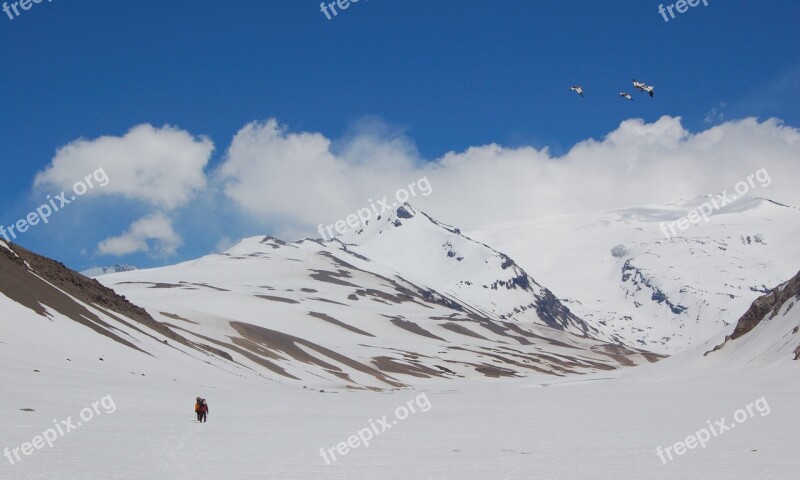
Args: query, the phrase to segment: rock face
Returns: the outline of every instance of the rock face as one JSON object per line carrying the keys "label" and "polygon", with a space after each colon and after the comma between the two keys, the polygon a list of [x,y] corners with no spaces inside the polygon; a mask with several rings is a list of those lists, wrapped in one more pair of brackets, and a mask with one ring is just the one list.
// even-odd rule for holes
{"label": "rock face", "polygon": [[751,331],[769,314],[771,318],[778,314],[779,309],[791,298],[800,296],[800,271],[792,279],[763,296],[755,300],[749,310],[740,318],[734,331],[730,336],[730,340],[734,340],[742,336]]}
{"label": "rock face", "polygon": [[0,278],[0,292],[10,299],[45,317],[50,316],[49,310],[55,311],[83,325],[108,338],[133,349],[148,353],[118,333],[115,325],[91,311],[89,306],[101,310],[120,323],[131,326],[143,334],[152,337],[157,334],[170,340],[197,350],[203,350],[223,357],[227,355],[210,347],[191,342],[162,323],[157,321],[146,311],[97,281],[67,268],[61,263],[39,255],[15,244],[0,246],[0,263],[2,274]]}
{"label": "rock face", "polygon": [[[751,337],[751,332],[763,322],[773,321],[778,316],[791,318],[792,314],[796,314],[795,305],[800,299],[800,271],[793,278],[768,292],[754,301],[750,307],[738,321],[733,332],[725,338],[724,342],[705,354],[712,353],[722,349],[732,342],[741,338],[745,340]],[[784,338],[796,337],[800,329],[800,325],[796,325],[788,335],[783,335]],[[800,359],[800,344],[793,350],[794,360]]]}

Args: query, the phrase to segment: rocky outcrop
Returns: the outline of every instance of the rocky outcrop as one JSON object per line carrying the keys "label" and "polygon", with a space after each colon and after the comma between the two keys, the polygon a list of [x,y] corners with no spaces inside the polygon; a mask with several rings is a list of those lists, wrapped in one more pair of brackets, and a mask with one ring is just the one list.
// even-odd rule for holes
{"label": "rocky outcrop", "polygon": [[[773,289],[768,293],[755,300],[745,314],[739,319],[733,332],[725,338],[724,342],[705,354],[707,355],[720,349],[730,341],[735,340],[745,335],[750,332],[763,320],[767,318],[774,318],[780,311],[786,303],[794,298],[800,300],[800,271],[793,278],[777,287]],[[794,352],[795,356],[794,360],[800,359],[800,345]]]}
{"label": "rocky outcrop", "polygon": [[68,268],[63,264],[29,251],[15,244],[10,244],[8,248],[0,248],[0,263],[2,270],[0,277],[0,290],[5,296],[45,317],[49,316],[45,307],[52,309],[106,337],[133,349],[147,353],[117,333],[119,331],[84,306],[88,305],[102,310],[116,321],[128,326],[146,335],[156,339],[155,332],[165,338],[164,343],[171,341],[220,356],[220,351],[209,346],[194,343],[174,331],[166,325],[157,321],[145,310],[98,282]]}
{"label": "rocky outcrop", "polygon": [[772,318],[778,314],[782,306],[791,298],[800,296],[800,271],[792,279],[763,296],[755,300],[748,311],[740,318],[734,331],[730,336],[730,340],[734,340],[749,332],[754,328],[768,315]]}

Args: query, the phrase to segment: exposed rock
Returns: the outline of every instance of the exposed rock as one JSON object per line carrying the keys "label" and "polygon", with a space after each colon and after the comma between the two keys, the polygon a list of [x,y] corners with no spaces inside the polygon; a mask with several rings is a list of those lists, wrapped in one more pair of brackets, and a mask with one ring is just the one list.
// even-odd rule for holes
{"label": "exposed rock", "polygon": [[[781,285],[773,289],[768,293],[756,299],[748,310],[738,321],[732,334],[727,336],[724,342],[705,354],[707,355],[720,349],[727,343],[741,337],[750,332],[763,320],[769,315],[769,318],[774,318],[788,301],[794,297],[800,299],[800,271],[793,278]],[[800,359],[800,346],[794,351],[795,355],[794,361]]]}

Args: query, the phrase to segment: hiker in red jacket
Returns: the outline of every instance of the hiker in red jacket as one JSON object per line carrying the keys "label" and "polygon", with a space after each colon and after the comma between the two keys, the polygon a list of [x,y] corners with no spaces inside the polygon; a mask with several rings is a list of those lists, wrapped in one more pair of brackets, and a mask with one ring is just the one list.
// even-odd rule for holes
{"label": "hiker in red jacket", "polygon": [[210,413],[208,405],[206,399],[202,399],[200,403],[199,414],[199,421],[202,423],[206,422],[208,413]]}

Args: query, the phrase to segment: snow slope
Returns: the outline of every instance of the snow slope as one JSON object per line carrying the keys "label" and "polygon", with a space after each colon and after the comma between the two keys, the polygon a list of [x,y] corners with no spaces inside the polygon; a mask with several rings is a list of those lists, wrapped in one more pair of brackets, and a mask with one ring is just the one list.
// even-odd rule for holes
{"label": "snow slope", "polygon": [[[414,388],[398,390],[320,389],[329,380],[286,382],[237,354],[234,363],[201,347],[197,334],[159,324],[150,328],[134,307],[120,308],[119,300],[88,279],[80,288],[96,287],[86,296],[67,293],[75,277],[0,241],[0,376],[1,448],[11,455],[57,422],[70,420],[77,428],[13,463],[0,456],[0,476],[3,480],[114,478],[123,480],[256,479],[396,479],[423,478],[452,479],[667,480],[693,478],[708,480],[792,480],[800,467],[795,438],[800,424],[798,365],[789,355],[792,344],[780,340],[799,336],[790,328],[798,323],[795,291],[780,303],[776,316],[769,314],[740,337],[705,357],[700,346],[654,364],[563,377],[531,370],[526,377],[490,379],[462,367],[463,379],[436,377],[416,380]],[[369,265],[368,261],[314,242],[287,244],[268,238],[246,239],[227,253],[164,269],[115,274],[115,284],[164,308],[198,316],[199,324],[167,317],[169,323],[232,342],[238,337],[226,323],[197,312],[215,304],[256,318],[265,309],[281,328],[296,328],[312,335],[312,328],[290,310],[278,311],[274,305],[328,305],[361,282],[354,304],[367,311],[446,309],[442,304],[414,297],[412,283],[372,272],[343,264],[338,255]],[[730,419],[760,398],[767,406],[731,430],[663,464],[656,449],[670,447],[720,418]],[[387,422],[373,438],[327,464],[320,451],[333,449],[381,419]],[[373,315],[354,320],[343,314],[349,323],[381,333],[382,342],[402,333]],[[314,325],[314,340],[339,343],[344,352],[355,348],[325,322]],[[141,350],[134,349],[80,322],[79,306],[107,325],[104,329]],[[194,423],[192,405],[197,394],[209,399],[211,411],[207,425]],[[514,345],[502,334],[493,342],[495,348],[524,350],[528,356],[549,346]],[[432,346],[413,335],[398,338],[399,349],[422,350]],[[430,408],[399,418],[398,409],[419,400],[423,394]],[[472,346],[471,362],[494,363],[481,341]],[[388,296],[397,286],[404,281],[411,300],[395,304]],[[86,422],[80,416],[100,400],[113,400],[113,409],[101,408]],[[317,275],[314,292],[298,264]],[[24,304],[35,297],[44,315]],[[487,335],[483,326],[464,322],[465,327]],[[254,304],[253,293],[272,296]],[[434,325],[409,315],[411,319],[433,330]],[[591,356],[591,350],[571,353],[578,358]],[[550,328],[565,338],[578,342],[573,335]],[[436,363],[457,359],[441,353]],[[187,335],[182,342],[175,339],[175,331]],[[181,283],[189,273],[196,284]],[[292,297],[298,304],[274,300]],[[299,361],[292,372],[304,373]],[[320,352],[302,345],[311,356]],[[122,283],[155,280],[163,283]],[[223,292],[218,285],[237,287]],[[436,344],[442,353],[449,343]]]}
{"label": "snow slope", "polygon": [[[2,373],[3,380],[22,384],[13,399],[0,395],[0,408],[4,412],[0,446],[16,447],[52,425],[52,419],[77,418],[80,410],[104,395],[112,395],[118,409],[112,414],[104,414],[13,466],[0,456],[0,477],[9,480],[45,479],[78,480],[93,478],[176,480],[211,478],[218,480],[293,479],[369,479],[377,477],[393,480],[432,478],[445,480],[528,479],[589,480],[679,480],[700,478],[704,480],[793,480],[800,465],[794,439],[800,423],[799,386],[784,369],[738,375],[709,376],[689,381],[602,380],[548,386],[504,380],[485,384],[473,382],[448,383],[419,390],[379,394],[371,392],[322,393],[276,386],[260,387],[199,375],[194,382],[162,382],[147,378],[114,379],[105,374],[44,368],[37,383],[33,373]],[[770,415],[756,417],[664,466],[655,449],[670,445],[706,426],[706,421],[727,417],[762,396],[769,402]],[[369,447],[358,447],[328,466],[319,450],[336,446],[384,415],[393,418],[395,409],[425,392],[432,408],[426,413],[418,412],[372,439]],[[211,410],[208,424],[199,425],[191,421],[193,398],[200,393],[208,398]],[[22,407],[33,407],[36,412],[20,412]]]}
{"label": "snow slope", "polygon": [[247,238],[223,254],[212,255],[170,267],[106,275],[99,280],[146,309],[154,318],[195,342],[211,344],[231,355],[235,362],[255,368],[274,379],[327,388],[354,388],[389,389],[419,383],[431,378],[472,378],[513,377],[538,372],[556,375],[611,369],[656,360],[655,356],[610,344],[530,321],[522,324],[493,314],[483,306],[411,281],[392,269],[334,241],[326,244],[310,240],[288,243],[269,237]]}
{"label": "snow slope", "polygon": [[672,353],[704,342],[735,322],[755,298],[793,275],[800,264],[800,249],[796,246],[800,231],[800,210],[763,199],[743,197],[713,213],[708,222],[703,221],[668,239],[661,230],[661,222],[675,222],[708,200],[703,196],[690,201],[588,214],[580,214],[489,226],[468,234],[509,254],[524,268],[535,273],[540,282],[547,285],[576,315],[611,339],[663,353]]}

